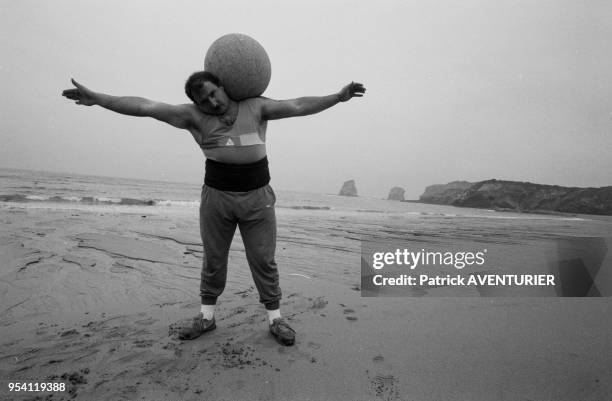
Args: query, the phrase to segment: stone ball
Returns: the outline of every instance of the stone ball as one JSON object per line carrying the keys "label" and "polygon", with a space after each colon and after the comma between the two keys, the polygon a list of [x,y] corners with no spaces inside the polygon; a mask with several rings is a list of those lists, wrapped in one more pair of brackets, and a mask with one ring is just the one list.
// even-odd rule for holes
{"label": "stone ball", "polygon": [[216,75],[220,80],[228,96],[234,100],[239,101],[247,98],[260,96],[268,86],[271,76],[271,64],[268,56],[263,46],[254,39],[246,35],[238,33],[232,33],[223,36],[213,42],[205,55],[204,69]]}

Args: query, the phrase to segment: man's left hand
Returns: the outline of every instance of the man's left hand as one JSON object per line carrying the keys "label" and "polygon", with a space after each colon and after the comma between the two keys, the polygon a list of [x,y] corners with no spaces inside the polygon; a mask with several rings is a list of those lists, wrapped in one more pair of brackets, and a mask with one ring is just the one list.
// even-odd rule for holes
{"label": "man's left hand", "polygon": [[366,90],[362,83],[351,82],[351,83],[345,86],[339,93],[339,99],[341,102],[345,102],[349,100],[354,97],[362,97]]}

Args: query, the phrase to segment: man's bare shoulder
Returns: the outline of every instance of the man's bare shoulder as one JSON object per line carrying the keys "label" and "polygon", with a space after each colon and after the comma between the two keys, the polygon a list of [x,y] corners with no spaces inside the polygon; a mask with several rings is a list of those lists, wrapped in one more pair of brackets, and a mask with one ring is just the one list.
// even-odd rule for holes
{"label": "man's bare shoulder", "polygon": [[199,110],[195,104],[191,103],[184,103],[186,104],[180,104],[175,106],[181,110],[181,111],[188,112],[194,115],[205,114]]}
{"label": "man's bare shoulder", "polygon": [[241,100],[240,103],[244,104],[253,105],[260,105],[265,104],[269,102],[274,102],[275,100],[269,98],[264,96],[257,96],[259,97],[254,97]]}
{"label": "man's bare shoulder", "polygon": [[193,103],[187,103],[185,104],[177,105],[187,111],[188,111],[194,115],[194,116],[211,117],[213,116],[204,112]]}
{"label": "man's bare shoulder", "polygon": [[271,104],[275,103],[277,101],[263,96],[259,96],[245,99],[239,102],[244,105],[245,105],[251,109],[256,115],[262,116],[266,107]]}
{"label": "man's bare shoulder", "polygon": [[209,119],[213,116],[205,113],[194,104],[192,103],[186,103],[175,106],[180,109],[182,113],[188,114],[191,118],[192,121],[197,122],[201,122]]}

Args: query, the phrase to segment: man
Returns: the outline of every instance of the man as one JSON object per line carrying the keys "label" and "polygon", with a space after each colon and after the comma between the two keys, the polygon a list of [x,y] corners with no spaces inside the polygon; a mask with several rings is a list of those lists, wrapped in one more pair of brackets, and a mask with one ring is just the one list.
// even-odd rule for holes
{"label": "man", "polygon": [[220,80],[209,72],[201,71],[191,75],[185,85],[185,92],[193,104],[171,105],[138,97],[116,96],[95,92],[72,80],[75,88],[64,90],[62,95],[81,105],[97,105],[115,112],[132,116],[151,117],[190,132],[206,157],[205,183],[202,190],[200,210],[200,228],[204,251],[200,290],[201,312],[187,326],[179,328],[179,339],[192,339],[216,328],[214,312],[217,299],[223,291],[226,284],[228,253],[237,225],[241,233],[247,258],[260,298],[268,312],[270,333],[283,345],[294,345],[295,332],[280,315],[279,304],[281,296],[278,272],[274,258],[276,244],[275,195],[269,184],[270,179],[265,145],[267,121],[285,118],[315,114],[354,97],[361,97],[366,92],[362,84],[352,82],[335,94],[318,97],[306,97],[279,101],[261,97],[247,99],[237,102],[228,97]]}

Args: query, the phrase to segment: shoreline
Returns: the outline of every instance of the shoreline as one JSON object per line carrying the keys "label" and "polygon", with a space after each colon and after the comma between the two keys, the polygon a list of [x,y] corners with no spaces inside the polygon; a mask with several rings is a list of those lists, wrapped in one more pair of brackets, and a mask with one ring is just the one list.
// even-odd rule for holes
{"label": "shoreline", "polygon": [[421,204],[432,205],[446,206],[459,208],[466,209],[470,209],[489,210],[504,213],[536,214],[569,217],[592,216],[612,216],[612,215],[600,214],[590,214],[578,213],[564,212],[552,210],[537,209],[529,210],[524,210],[507,208],[491,207],[493,208],[484,207],[462,206],[447,204],[427,202],[416,200],[405,200],[399,202],[404,202]]}

